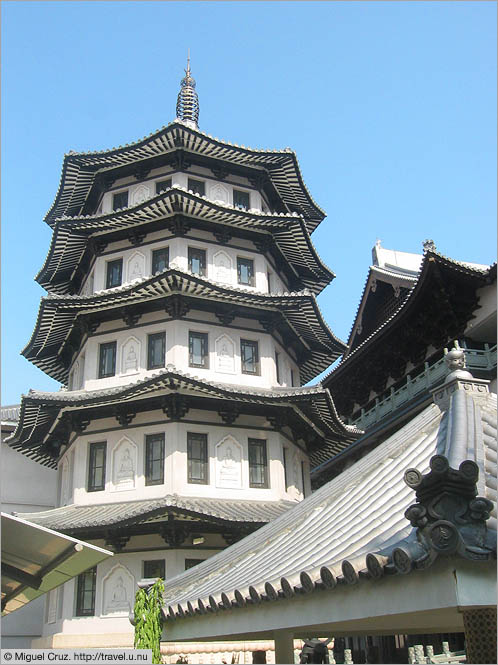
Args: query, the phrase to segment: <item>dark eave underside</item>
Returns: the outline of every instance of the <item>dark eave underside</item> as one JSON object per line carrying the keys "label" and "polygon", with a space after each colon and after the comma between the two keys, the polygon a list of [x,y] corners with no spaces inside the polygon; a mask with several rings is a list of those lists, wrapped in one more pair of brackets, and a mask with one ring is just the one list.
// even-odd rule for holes
{"label": "dark eave underside", "polygon": [[91,239],[106,242],[127,238],[136,247],[136,235],[167,228],[173,235],[178,232],[177,215],[186,216],[183,228],[191,221],[195,226],[220,233],[231,233],[261,242],[263,248],[275,243],[283,258],[297,273],[304,287],[318,293],[334,278],[334,274],[322,263],[313,245],[303,219],[296,215],[274,215],[253,213],[214,203],[191,192],[177,188],[172,188],[134,207],[103,215],[96,215],[56,220],[51,246],[46,261],[36,278],[45,289],[60,293],[68,293],[73,276],[85,255],[96,251]]}
{"label": "dark eave underside", "polygon": [[313,231],[325,215],[312,199],[303,182],[296,156],[292,151],[271,152],[254,150],[229,144],[213,138],[180,122],[174,122],[166,127],[136,143],[108,151],[88,153],[73,153],[65,156],[60,186],[54,203],[45,219],[52,226],[56,218],[82,210],[94,184],[98,173],[103,172],[110,174],[118,169],[155,167],[153,161],[168,156],[174,157],[174,153],[183,152],[188,156],[195,156],[214,163],[219,162],[221,166],[243,167],[260,171],[263,177],[266,173],[288,210],[297,211],[306,217],[309,231]]}
{"label": "dark eave underside", "polygon": [[331,391],[339,413],[348,416],[354,403],[365,404],[371,391],[382,392],[390,375],[396,379],[404,377],[407,361],[412,362],[416,366],[423,362],[429,347],[439,348],[462,335],[478,304],[477,289],[489,283],[493,269],[481,270],[451,260],[433,251],[427,251],[416,283],[396,312],[343,360],[322,382]]}
{"label": "dark eave underside", "polygon": [[31,392],[22,399],[19,423],[8,444],[44,465],[55,468],[58,448],[69,441],[71,432],[81,432],[92,419],[114,417],[122,422],[140,411],[163,409],[165,421],[175,420],[190,409],[203,409],[236,416],[244,414],[269,417],[277,429],[287,425],[306,442],[312,466],[322,463],[357,439],[361,432],[355,428],[347,426],[340,420],[328,391],[321,388],[302,388],[267,390],[213,383],[191,377],[176,370],[164,369],[147,378],[125,386],[95,391],[44,393]]}
{"label": "dark eave underside", "polygon": [[323,319],[313,295],[293,294],[280,296],[255,293],[248,290],[225,287],[200,277],[173,268],[162,273],[129,286],[120,287],[88,296],[56,296],[43,298],[36,325],[30,341],[22,352],[25,357],[55,379],[64,382],[67,378],[69,356],[64,361],[64,345],[69,342],[74,350],[82,340],[83,328],[76,323],[83,318],[91,318],[93,323],[122,318],[123,310],[137,316],[148,311],[168,308],[168,300],[175,299],[177,308],[186,306],[198,309],[212,310],[220,317],[237,315],[261,320],[270,333],[277,325],[289,345],[298,343],[302,357],[301,371],[303,382],[308,382],[325,369],[344,351],[345,346],[329,329]]}

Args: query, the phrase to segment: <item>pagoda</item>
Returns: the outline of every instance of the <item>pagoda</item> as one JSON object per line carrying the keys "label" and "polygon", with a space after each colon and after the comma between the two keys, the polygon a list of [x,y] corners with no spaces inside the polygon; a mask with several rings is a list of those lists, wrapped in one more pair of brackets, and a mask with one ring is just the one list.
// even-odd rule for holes
{"label": "pagoda", "polygon": [[156,577],[171,578],[282,514],[310,493],[310,468],[325,461],[357,439],[361,431],[339,419],[329,391],[320,385],[304,386],[325,369],[347,348],[325,324],[315,298],[335,276],[321,261],[309,237],[325,216],[306,190],[295,154],[290,150],[256,150],[222,141],[198,130],[199,102],[189,64],[181,83],[174,122],[132,144],[105,151],[66,154],[57,196],[44,221],[54,230],[47,258],[36,279],[45,289],[32,337],[22,352],[27,359],[63,385],[58,393],[31,391],[22,398],[18,424],[8,444],[58,473],[58,508],[21,515],[36,523],[114,550],[115,556],[48,595],[43,637],[32,646],[132,646],[134,632],[128,620],[138,579]]}

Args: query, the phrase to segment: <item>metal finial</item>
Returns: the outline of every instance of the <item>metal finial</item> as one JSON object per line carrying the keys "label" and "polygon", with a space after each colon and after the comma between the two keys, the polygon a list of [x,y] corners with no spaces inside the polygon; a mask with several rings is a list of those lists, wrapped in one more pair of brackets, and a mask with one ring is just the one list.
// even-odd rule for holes
{"label": "metal finial", "polygon": [[196,83],[194,79],[191,75],[190,64],[190,50],[188,50],[187,67],[185,70],[185,76],[181,81],[181,88],[177,99],[176,112],[177,118],[196,128],[198,127],[199,109],[199,103],[197,94],[195,89]]}

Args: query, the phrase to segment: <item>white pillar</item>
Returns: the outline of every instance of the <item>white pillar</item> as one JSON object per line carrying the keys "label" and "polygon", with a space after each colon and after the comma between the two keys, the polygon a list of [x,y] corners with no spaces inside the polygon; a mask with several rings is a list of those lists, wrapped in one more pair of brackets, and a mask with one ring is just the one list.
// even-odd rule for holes
{"label": "white pillar", "polygon": [[284,665],[294,664],[293,632],[288,630],[279,630],[274,632],[275,654],[275,664]]}

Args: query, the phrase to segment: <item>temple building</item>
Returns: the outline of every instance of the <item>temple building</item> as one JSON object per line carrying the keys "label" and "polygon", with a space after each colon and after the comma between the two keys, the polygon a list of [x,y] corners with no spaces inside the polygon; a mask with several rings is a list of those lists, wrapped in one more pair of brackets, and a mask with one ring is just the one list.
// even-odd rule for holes
{"label": "temple building", "polygon": [[335,276],[319,259],[310,236],[325,216],[307,190],[292,150],[257,150],[227,143],[198,130],[199,104],[189,65],[181,84],[175,120],[150,136],[123,147],[91,153],[68,153],[64,158],[59,190],[45,220],[54,232],[47,257],[36,279],[49,292],[42,298],[34,331],[22,354],[64,387],[57,393],[31,391],[22,397],[19,418],[8,445],[43,466],[57,471],[58,493],[55,509],[18,513],[23,519],[113,551],[115,555],[48,595],[42,637],[32,642],[32,647],[124,647],[133,645],[133,630],[128,617],[133,606],[137,580],[159,576],[168,579],[196,565],[289,510],[311,493],[310,470],[352,444],[362,432],[338,418],[329,390],[320,385],[304,386],[343,353],[347,346],[334,335],[323,319],[315,298]]}

